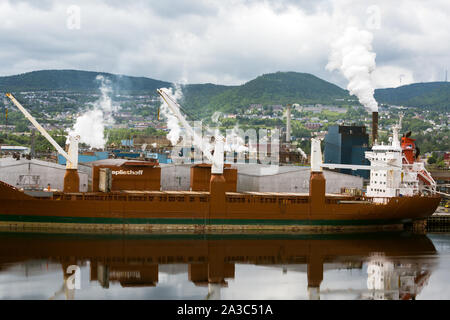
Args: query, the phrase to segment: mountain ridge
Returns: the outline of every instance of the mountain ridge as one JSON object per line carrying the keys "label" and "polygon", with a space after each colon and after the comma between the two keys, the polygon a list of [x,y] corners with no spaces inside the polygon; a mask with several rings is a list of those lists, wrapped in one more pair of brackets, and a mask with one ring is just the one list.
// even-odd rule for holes
{"label": "mountain ridge", "polygon": [[[187,84],[181,86],[185,98],[181,101],[187,109],[195,110],[201,113],[209,113],[217,110],[229,112],[244,108],[251,104],[257,104],[270,105],[294,103],[313,104],[317,103],[330,104],[346,104],[344,100],[353,99],[346,90],[334,84],[308,73],[284,72],[278,72],[264,74],[242,84],[229,86],[209,83]],[[157,88],[175,86],[170,82],[144,77],[138,77],[101,72],[66,69],[61,70],[40,70],[9,76],[0,77],[0,91],[47,91],[56,90],[85,91],[89,92],[98,91],[100,83],[95,79],[99,74],[111,80],[112,89],[117,91],[140,92],[155,94]],[[450,82],[427,82],[410,84],[395,88],[375,89],[375,98],[380,103],[418,107],[427,107],[432,109],[446,111],[450,110]]]}

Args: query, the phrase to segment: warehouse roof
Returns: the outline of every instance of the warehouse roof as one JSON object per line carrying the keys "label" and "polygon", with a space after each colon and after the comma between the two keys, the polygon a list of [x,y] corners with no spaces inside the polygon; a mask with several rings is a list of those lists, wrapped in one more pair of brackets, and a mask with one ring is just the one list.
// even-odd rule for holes
{"label": "warehouse roof", "polygon": [[235,164],[238,170],[238,174],[253,176],[267,176],[280,174],[292,172],[305,171],[310,171],[310,166],[279,166],[273,165],[275,166],[256,164]]}
{"label": "warehouse roof", "polygon": [[0,168],[5,167],[19,166],[22,165],[27,164],[31,164],[39,166],[44,166],[53,168],[58,169],[64,170],[67,168],[63,165],[60,165],[56,163],[35,159],[28,160],[24,158],[17,160],[11,157],[8,157],[4,158],[0,158]]}
{"label": "warehouse roof", "polygon": [[158,162],[148,161],[131,160],[125,159],[102,159],[104,160],[100,160],[84,163],[83,164],[87,166],[98,166],[102,165],[113,166],[120,166],[124,165],[129,166],[154,166],[158,165]]}
{"label": "warehouse roof", "polygon": [[1,146],[0,149],[3,150],[20,151],[24,151],[31,150],[27,147],[21,146]]}

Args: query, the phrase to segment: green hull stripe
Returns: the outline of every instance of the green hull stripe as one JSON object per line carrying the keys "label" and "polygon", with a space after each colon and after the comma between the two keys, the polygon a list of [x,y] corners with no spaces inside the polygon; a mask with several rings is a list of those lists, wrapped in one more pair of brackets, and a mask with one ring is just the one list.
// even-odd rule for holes
{"label": "green hull stripe", "polygon": [[329,225],[338,226],[378,225],[397,224],[408,222],[411,220],[387,219],[342,220],[340,219],[332,220],[295,220],[273,219],[209,219],[187,218],[128,218],[124,219],[120,218],[86,217],[69,217],[47,216],[23,215],[0,215],[0,221],[6,222],[25,222],[48,223],[67,223],[90,224],[129,224],[136,225],[155,224],[207,225],[262,225],[285,226],[325,226]]}

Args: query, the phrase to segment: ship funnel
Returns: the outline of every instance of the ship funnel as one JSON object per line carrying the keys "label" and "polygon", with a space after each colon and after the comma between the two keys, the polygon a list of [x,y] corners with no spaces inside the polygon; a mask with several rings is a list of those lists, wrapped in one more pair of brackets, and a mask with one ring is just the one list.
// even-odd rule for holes
{"label": "ship funnel", "polygon": [[375,144],[378,138],[378,112],[372,112],[372,145],[376,145]]}

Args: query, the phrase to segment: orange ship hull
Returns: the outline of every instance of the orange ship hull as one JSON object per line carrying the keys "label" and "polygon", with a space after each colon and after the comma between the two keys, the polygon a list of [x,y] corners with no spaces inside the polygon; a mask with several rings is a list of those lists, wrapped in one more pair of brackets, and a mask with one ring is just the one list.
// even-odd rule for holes
{"label": "orange ship hull", "polygon": [[[370,199],[345,196],[325,195],[323,199],[319,196],[304,194],[262,193],[245,193],[223,192],[223,201],[217,200],[218,194],[207,192],[173,192],[146,191],[136,192],[128,191],[105,193],[55,193],[50,197],[37,198],[29,196],[9,185],[0,182],[0,225],[21,227],[72,228],[115,230],[190,229],[196,230],[249,229],[272,229],[295,230],[307,228],[350,228],[395,226],[400,228],[406,223],[432,215],[441,201],[439,196],[393,197],[383,204],[372,203]],[[211,190],[220,194],[216,187]]]}

